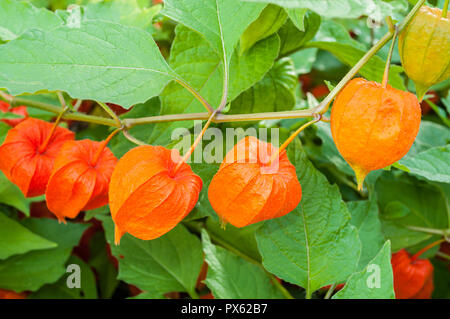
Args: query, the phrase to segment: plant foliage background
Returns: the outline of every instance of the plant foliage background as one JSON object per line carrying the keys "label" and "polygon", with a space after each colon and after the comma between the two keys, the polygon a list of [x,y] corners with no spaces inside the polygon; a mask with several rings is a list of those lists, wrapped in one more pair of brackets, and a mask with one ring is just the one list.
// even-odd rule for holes
{"label": "plant foliage background", "polygon": [[[207,199],[208,182],[218,169],[218,164],[193,163],[192,168],[205,182],[197,206],[182,223],[163,237],[148,242],[125,235],[119,247],[113,244],[113,224],[107,207],[88,212],[66,224],[59,224],[46,209],[45,198],[25,199],[19,189],[0,174],[0,289],[26,292],[28,298],[180,298],[212,295],[217,298],[303,298],[307,295],[322,299],[326,291],[320,287],[347,282],[346,287],[332,298],[394,298],[390,254],[404,248],[413,253],[440,237],[411,228],[448,229],[450,216],[450,151],[449,144],[450,82],[446,81],[432,88],[440,98],[433,104],[423,104],[423,116],[419,135],[407,156],[389,168],[370,173],[363,192],[357,191],[352,171],[335,148],[328,123],[320,123],[309,128],[289,147],[288,156],[296,168],[303,191],[301,205],[287,216],[238,229],[228,224],[224,230]],[[203,106],[175,80],[185,80],[215,107],[221,102],[225,64],[229,79],[227,114],[280,111],[309,108],[318,102],[387,30],[384,19],[388,15],[399,21],[407,14],[415,0],[342,0],[338,1],[278,0],[166,0],[164,8],[147,0],[88,1],[84,0],[36,0],[28,1],[0,0],[0,86],[25,99],[59,105],[55,90],[67,92],[66,97],[115,103],[130,111],[120,117],[127,118],[169,114],[204,112]],[[135,137],[154,145],[170,145],[171,131],[177,127],[193,128],[193,121],[140,125],[130,130]],[[437,258],[438,246],[424,255],[434,263],[434,298],[450,298],[448,261]],[[224,131],[228,127],[280,128],[281,141],[306,121],[300,119],[214,124]],[[76,132],[78,138],[102,139],[110,132],[107,126],[67,121],[66,125]],[[369,80],[381,81],[388,50],[386,46],[361,69],[360,74]],[[395,52],[390,77],[391,86],[414,91],[414,85],[405,76]],[[68,289],[66,265],[78,263],[83,271],[81,289]],[[369,263],[381,265],[381,288],[373,292],[365,283]],[[118,135],[109,145],[118,158],[135,145]],[[55,114],[29,107],[30,116],[46,120],[54,118]],[[99,116],[108,116],[95,105],[85,111]],[[0,121],[0,143],[10,127]],[[443,1],[429,1],[431,5],[443,6]],[[72,24],[81,18],[80,27]]]}

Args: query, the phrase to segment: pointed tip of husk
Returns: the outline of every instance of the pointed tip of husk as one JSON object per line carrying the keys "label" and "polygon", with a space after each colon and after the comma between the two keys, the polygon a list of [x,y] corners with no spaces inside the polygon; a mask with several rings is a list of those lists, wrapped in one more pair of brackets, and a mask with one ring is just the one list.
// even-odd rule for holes
{"label": "pointed tip of husk", "polygon": [[65,217],[57,216],[59,224],[63,223],[66,224],[67,224],[67,220],[66,222]]}
{"label": "pointed tip of husk", "polygon": [[116,225],[115,230],[115,235],[114,242],[117,247],[120,243],[121,237],[123,236],[124,232],[122,232]]}
{"label": "pointed tip of husk", "polygon": [[365,178],[369,172],[361,168],[355,166],[353,169],[355,173],[357,182],[357,185],[358,191],[362,191],[363,189],[363,185]]}
{"label": "pointed tip of husk", "polygon": [[429,89],[429,87],[421,85],[422,84],[415,84],[416,88],[416,95],[420,103],[423,99],[425,95]]}

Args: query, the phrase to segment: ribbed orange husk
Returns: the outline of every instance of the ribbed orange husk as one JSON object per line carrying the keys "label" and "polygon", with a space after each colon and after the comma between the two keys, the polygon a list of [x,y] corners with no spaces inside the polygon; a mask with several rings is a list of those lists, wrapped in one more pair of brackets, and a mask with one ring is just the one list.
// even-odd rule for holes
{"label": "ribbed orange husk", "polygon": [[46,148],[41,153],[40,148],[52,130],[53,124],[40,120],[32,118],[28,118],[9,131],[4,142],[0,147],[0,169],[10,181],[17,185],[26,197],[31,197],[43,195],[54,164],[57,154],[64,142],[74,139],[74,133],[62,127],[57,127],[52,136]]}
{"label": "ribbed orange husk", "polygon": [[218,171],[211,181],[208,192],[209,200],[216,213],[225,221],[237,227],[243,227],[258,222],[283,216],[295,209],[301,200],[302,193],[300,184],[297,177],[295,168],[290,162],[285,151],[281,152],[278,159],[276,159],[269,165],[271,156],[279,150],[271,144],[261,141],[251,136],[240,140],[235,146],[225,157]]}
{"label": "ribbed orange husk", "polygon": [[202,186],[202,179],[193,172],[188,164],[182,163],[176,172],[175,168],[181,159],[177,150],[169,150],[160,146],[139,146],[126,153],[118,162],[112,176],[109,191],[109,201],[111,212],[115,225],[115,240],[117,244],[124,233],[128,233],[140,239],[147,240],[158,238],[171,230],[193,209],[198,199]]}
{"label": "ribbed orange husk", "polygon": [[27,298],[27,294],[25,293],[15,293],[17,292],[1,289],[0,290],[0,299],[25,299]]}
{"label": "ribbed orange husk", "polygon": [[410,149],[419,130],[421,115],[420,105],[415,95],[391,87],[383,88],[379,83],[367,81],[361,78],[356,78],[349,82],[336,98],[331,111],[331,130],[334,141],[340,153],[353,169],[356,175],[360,189],[365,176],[371,171],[386,167],[401,159]]}
{"label": "ribbed orange husk", "polygon": [[394,283],[394,290],[397,299],[430,299],[434,288],[433,283],[433,266],[429,260],[425,259],[417,259],[412,262],[409,253],[403,249],[392,255],[391,262],[393,271]]}
{"label": "ribbed orange husk", "polygon": [[3,101],[0,101],[0,112],[5,113],[12,113],[14,114],[23,116],[23,118],[7,119],[2,119],[1,121],[13,127],[17,125],[23,121],[28,117],[26,106],[22,106],[12,107],[7,103]]}
{"label": "ribbed orange husk", "polygon": [[411,22],[406,27],[404,31],[400,33],[398,46],[403,68],[410,79],[414,81],[418,98],[421,102],[429,88],[433,85],[449,79],[450,75],[450,10],[447,14],[447,17],[442,17],[442,10],[438,8],[433,8],[426,6],[422,6]]}
{"label": "ribbed orange husk", "polygon": [[[53,170],[48,183],[46,191],[46,199],[49,210],[55,214],[61,222],[68,218],[75,218],[81,211],[98,208],[108,204],[108,189],[113,170],[117,162],[116,158],[108,148],[104,146],[103,142],[97,142],[89,140],[82,140],[78,141],[67,141],[61,148],[55,161]],[[101,148],[101,154],[98,153]]]}

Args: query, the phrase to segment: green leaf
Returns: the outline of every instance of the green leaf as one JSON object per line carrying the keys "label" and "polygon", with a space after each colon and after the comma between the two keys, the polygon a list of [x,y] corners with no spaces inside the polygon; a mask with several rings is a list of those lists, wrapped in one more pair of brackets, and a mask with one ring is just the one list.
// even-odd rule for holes
{"label": "green leaf", "polygon": [[331,18],[357,18],[363,15],[368,15],[380,21],[387,15],[396,10],[398,8],[378,0],[338,0],[340,1],[332,0],[298,0],[244,0],[250,2],[254,2],[271,3],[288,8],[306,8],[312,10],[324,17]]}
{"label": "green leaf", "polygon": [[161,237],[153,240],[147,241],[141,240],[127,234],[122,238],[119,246],[114,245],[114,226],[110,217],[102,216],[98,218],[101,219],[105,230],[107,240],[111,247],[112,253],[119,261],[119,274],[118,278],[123,280],[128,283],[138,286],[142,290],[153,293],[182,292],[187,292],[189,293],[194,291],[196,282],[203,260],[201,244],[198,238],[188,232],[184,226],[179,225],[168,233]]}
{"label": "green leaf", "polygon": [[102,232],[97,232],[90,241],[89,249],[90,253],[90,257],[88,262],[90,266],[94,268],[97,274],[97,278],[98,286],[100,294],[100,298],[104,299],[108,299],[112,297],[116,289],[119,284],[119,280],[117,278],[118,271],[110,260],[110,256],[108,256],[108,251],[104,248],[108,245],[105,238],[105,234]]}
{"label": "green leaf", "polygon": [[393,285],[393,275],[391,263],[391,255],[390,242],[386,240],[386,242],[378,253],[367,265],[362,271],[352,274],[342,290],[336,293],[331,299],[395,299],[395,295]]}
{"label": "green leaf", "polygon": [[205,259],[208,264],[208,270],[205,282],[215,298],[226,299],[264,299],[283,298],[283,296],[275,287],[271,282],[264,270],[260,267],[243,259],[220,247],[213,245],[206,230],[202,230],[202,236],[203,248],[205,255]]}
{"label": "green leaf", "polygon": [[233,54],[236,45],[241,35],[252,22],[258,17],[265,6],[264,4],[256,4],[246,3],[239,0],[203,0],[201,5],[197,2],[189,0],[166,0],[164,3],[164,9],[162,13],[168,17],[202,34],[222,60],[228,64]]}
{"label": "green leaf", "polygon": [[422,121],[420,127],[419,132],[415,140],[413,145],[408,153],[405,158],[415,155],[419,153],[427,150],[431,148],[439,146],[443,146],[450,143],[450,130],[444,126],[428,121]]}
{"label": "green leaf", "polygon": [[63,21],[49,10],[45,9],[39,9],[26,2],[10,0],[0,0],[0,40],[7,41],[12,40],[18,37],[27,30],[35,28],[43,30],[49,30],[61,25]]}
{"label": "green leaf", "polygon": [[310,73],[312,69],[313,65],[316,60],[317,54],[318,49],[314,48],[308,48],[310,49],[305,49],[294,53],[289,57],[293,60],[296,74],[298,75]]}
{"label": "green leaf", "polygon": [[0,259],[5,259],[13,255],[22,254],[34,250],[53,248],[57,246],[57,244],[35,234],[17,222],[0,213]]}
{"label": "green leaf", "polygon": [[312,39],[313,39],[316,33],[319,29],[321,22],[321,17],[318,15],[310,11],[305,14],[304,21],[304,31],[300,31],[292,21],[291,19],[287,20],[285,24],[282,26],[278,32],[278,34],[281,40],[280,51],[280,56],[284,56],[289,55],[303,47]]}
{"label": "green leaf", "polygon": [[161,9],[161,5],[153,6],[149,8],[141,8],[137,0],[116,0],[114,1],[105,1],[94,3],[88,3],[84,10],[83,18],[87,20],[101,20],[119,23],[125,25],[137,27],[151,32],[152,25],[152,21],[155,15],[158,14]]}
{"label": "green leaf", "polygon": [[[392,249],[394,252],[400,249],[410,247],[427,239],[432,235],[425,233],[412,230],[408,227],[412,226],[439,229],[444,229],[448,228],[447,212],[449,208],[446,202],[446,197],[440,188],[421,182],[415,178],[404,175],[398,176],[388,172],[383,172],[376,182],[375,188],[378,200],[383,230],[387,238],[391,240],[392,244]],[[408,208],[411,212],[403,217],[392,220],[384,218],[385,214],[391,215],[388,209],[392,209],[392,202],[399,202]]]}
{"label": "green leaf", "polygon": [[433,148],[411,157],[407,157],[399,161],[400,166],[395,166],[410,173],[418,175],[432,181],[447,183],[450,183],[450,145]]}
{"label": "green leaf", "polygon": [[[222,93],[223,81],[223,69],[221,59],[204,39],[196,32],[182,26],[177,26],[175,39],[172,45],[170,61],[171,67],[187,81],[215,108],[219,105]],[[278,54],[279,42],[277,35],[273,35],[268,38],[260,41],[241,56],[236,51],[231,59],[230,70],[229,100],[232,100],[243,91],[251,87],[254,83],[258,82],[271,67]],[[164,90],[161,96],[162,106],[161,114],[170,114],[204,112],[204,107],[188,92],[177,83],[171,82]],[[157,124],[149,141],[153,144],[168,144],[170,139],[168,132],[172,133],[175,128],[192,126],[194,122],[178,122]]]}
{"label": "green leaf", "polygon": [[360,49],[364,51],[366,50],[366,46],[363,44],[352,38],[349,32],[346,27],[339,23],[332,20],[323,20],[320,25],[320,27],[314,38],[315,41],[321,42],[332,42],[344,44],[348,44],[356,48]]}
{"label": "green leaf", "polygon": [[0,110],[0,120],[7,119],[11,119],[24,118],[24,116],[23,115],[7,112],[1,112]]}
{"label": "green leaf", "polygon": [[60,27],[48,32],[37,30],[31,30],[20,37],[0,47],[0,87],[5,87],[14,95],[25,93],[31,93],[41,90],[58,90],[65,91],[74,98],[89,99],[115,103],[127,108],[134,104],[146,101],[153,96],[158,95],[167,82],[176,76],[166,63],[154,41],[148,33],[139,29],[102,21],[89,21],[81,24],[81,28]]}
{"label": "green leaf", "polygon": [[301,31],[305,31],[304,20],[306,14],[308,10],[306,9],[286,9],[286,13],[287,12],[289,17],[296,27]]}
{"label": "green leaf", "polygon": [[11,128],[12,127],[3,122],[0,122],[0,144],[3,144],[4,140],[5,139],[8,132]]}
{"label": "green leaf", "polygon": [[450,299],[450,291],[448,288],[450,285],[450,279],[448,266],[448,262],[446,263],[440,260],[436,259],[432,260],[434,268],[434,289],[432,297],[434,299]]}
{"label": "green leaf", "polygon": [[355,202],[347,202],[348,208],[352,216],[351,220],[351,224],[355,226],[358,230],[359,237],[361,241],[362,247],[358,269],[362,269],[379,251],[382,248],[385,241],[382,231],[380,221],[378,217],[378,208],[375,201],[357,201]]}
{"label": "green leaf", "polygon": [[301,203],[294,211],[283,217],[267,221],[258,231],[256,236],[259,250],[263,258],[263,264],[267,270],[284,280],[304,287],[308,298],[318,288],[337,282],[345,281],[349,275],[355,271],[360,256],[361,246],[357,229],[350,222],[350,215],[336,185],[331,186],[323,175],[316,170],[305,154],[297,138],[293,145],[289,148],[288,153],[297,171],[297,176],[301,182],[303,194]]}
{"label": "green leaf", "polygon": [[242,254],[256,261],[261,262],[261,256],[258,250],[255,234],[258,229],[262,226],[262,223],[253,224],[242,228],[237,228],[228,223],[225,228],[223,228],[221,222],[212,218],[208,218],[205,226],[209,234],[216,240],[220,240],[225,245],[229,246],[238,251]]}
{"label": "green leaf", "polygon": [[[360,49],[353,47],[352,45],[334,42],[316,42],[309,42],[305,47],[313,47],[328,51],[343,63],[352,67],[364,56],[366,52]],[[385,62],[380,57],[375,55],[371,58],[359,72],[359,74],[368,80],[381,83],[384,74]],[[393,64],[390,69],[389,80],[390,85],[398,89],[405,90],[403,79],[400,75],[403,71],[402,67]]]}
{"label": "green leaf", "polygon": [[337,169],[345,173],[345,174],[353,176],[353,171],[349,165],[340,154],[335,145],[334,141],[332,137],[330,126],[328,123],[320,122],[315,125],[317,129],[316,134],[320,139],[322,141],[319,146],[314,143],[314,141],[308,141],[305,148],[308,152],[308,154],[314,158],[314,160],[320,163],[330,163],[334,165]]}
{"label": "green leaf", "polygon": [[293,61],[289,58],[284,58],[277,61],[269,72],[265,76],[262,80],[246,91],[242,93],[231,103],[230,114],[240,114],[262,112],[273,112],[291,110],[295,105],[295,89],[298,83]]}
{"label": "green leaf", "polygon": [[32,232],[57,244],[57,248],[32,251],[25,254],[13,256],[5,260],[0,261],[0,288],[18,292],[27,291],[35,291],[46,284],[56,282],[66,271],[65,264],[70,255],[73,247],[78,244],[86,225],[73,223],[59,224],[57,220],[29,218],[21,223]]}
{"label": "green leaf", "polygon": [[97,299],[97,292],[95,275],[89,266],[81,259],[75,256],[71,256],[67,262],[66,266],[73,264],[80,266],[80,288],[69,288],[67,284],[68,277],[70,273],[62,277],[55,283],[46,285],[41,288],[29,296],[28,299]]}
{"label": "green leaf", "polygon": [[284,9],[278,6],[272,5],[268,5],[261,13],[259,17],[254,21],[250,25],[245,31],[242,35],[240,39],[240,54],[241,54],[253,46],[257,42],[268,37],[273,34],[277,32],[280,27],[284,24],[287,18],[287,15]]}
{"label": "green leaf", "polygon": [[18,187],[7,179],[5,175],[0,171],[0,203],[6,204],[13,207],[22,212],[29,217],[30,212],[29,205],[31,201],[25,198],[25,197]]}

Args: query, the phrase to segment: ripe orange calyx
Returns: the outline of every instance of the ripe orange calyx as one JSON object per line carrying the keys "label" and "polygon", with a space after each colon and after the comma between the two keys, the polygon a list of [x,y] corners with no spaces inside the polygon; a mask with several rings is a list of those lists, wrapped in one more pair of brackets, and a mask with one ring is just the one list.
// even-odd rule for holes
{"label": "ripe orange calyx", "polygon": [[55,161],[53,170],[49,180],[46,192],[46,198],[48,207],[62,222],[66,218],[74,218],[78,215],[80,211],[94,209],[104,206],[108,203],[108,188],[112,173],[116,164],[117,160],[111,151],[105,147],[103,142],[96,142],[89,140],[83,140],[79,141],[68,141],[61,148]]}
{"label": "ripe orange calyx", "polygon": [[226,155],[218,171],[211,181],[208,192],[209,201],[216,212],[223,220],[237,227],[243,227],[256,222],[283,216],[295,209],[300,202],[302,193],[300,184],[297,178],[295,168],[290,162],[285,151],[281,152],[278,159],[269,164],[271,156],[279,150],[271,144],[263,142],[251,136],[243,139],[235,145],[233,149]]}
{"label": "ripe orange calyx", "polygon": [[397,299],[430,299],[434,289],[433,280],[433,266],[428,259],[413,259],[406,250],[402,249],[392,255],[391,262],[393,271],[395,295]]}
{"label": "ripe orange calyx", "polygon": [[0,169],[10,181],[17,185],[26,197],[32,197],[41,195],[45,193],[45,189],[57,154],[64,142],[74,139],[74,133],[66,129],[58,126],[53,132],[53,124],[33,118],[29,118],[9,130],[6,138],[4,142],[0,147]]}
{"label": "ripe orange calyx", "polygon": [[17,125],[23,121],[28,117],[28,114],[26,106],[22,106],[12,107],[7,103],[3,101],[0,101],[0,112],[3,113],[10,113],[18,115],[23,116],[23,118],[3,119],[1,121],[13,127]]}
{"label": "ripe orange calyx", "polygon": [[384,88],[379,83],[367,81],[361,78],[357,78],[350,81],[338,95],[333,105],[331,113],[331,130],[334,141],[340,153],[353,169],[356,175],[359,189],[362,189],[362,185],[366,175],[370,172],[390,165],[402,158],[410,149],[419,130],[421,115],[420,105],[415,95],[388,86]]}
{"label": "ripe orange calyx", "polygon": [[140,239],[147,240],[158,238],[174,228],[194,207],[198,199],[202,186],[202,181],[200,177],[193,173],[189,165],[184,163],[175,171],[177,165],[181,158],[177,150],[170,150],[160,146],[139,146],[126,153],[118,162],[112,176],[109,191],[109,200],[112,218],[115,224],[115,239],[116,245],[124,233],[128,233]]}

